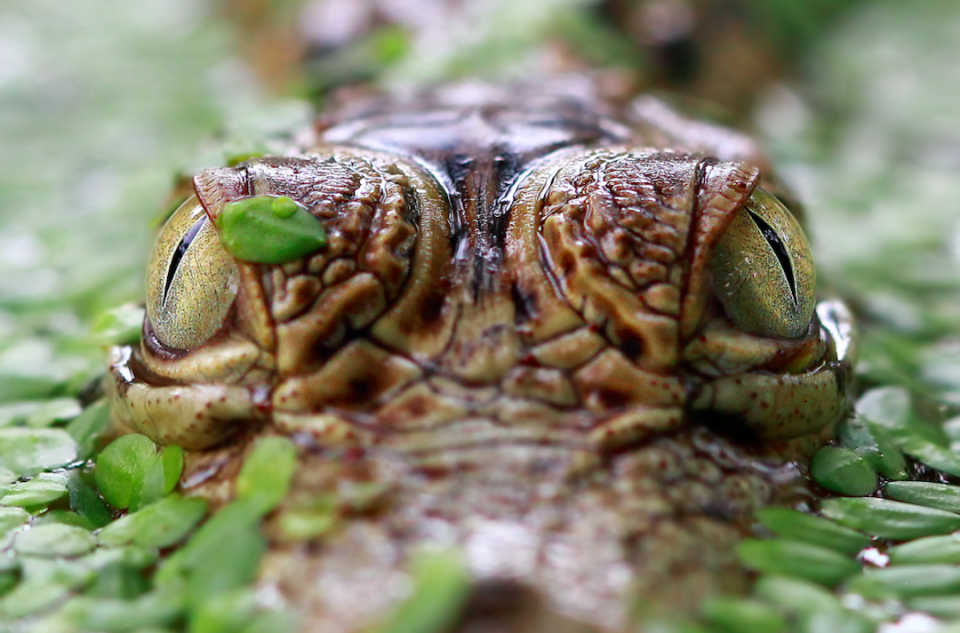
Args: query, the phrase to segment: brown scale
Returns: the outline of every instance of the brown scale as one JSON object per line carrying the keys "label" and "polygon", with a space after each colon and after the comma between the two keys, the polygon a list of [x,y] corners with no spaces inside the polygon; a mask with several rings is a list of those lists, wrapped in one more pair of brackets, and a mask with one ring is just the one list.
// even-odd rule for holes
{"label": "brown scale", "polygon": [[[265,434],[289,434],[301,449],[291,495],[263,527],[271,543],[260,577],[302,613],[305,632],[366,631],[409,591],[408,557],[425,543],[459,548],[475,581],[458,631],[627,631],[638,614],[694,607],[705,594],[743,589],[748,578],[737,562],[733,546],[749,530],[753,510],[776,501],[794,502],[804,487],[793,460],[803,460],[829,436],[843,410],[853,354],[833,334],[849,324],[841,305],[829,302],[804,315],[800,337],[763,336],[754,331],[783,316],[778,303],[760,305],[760,316],[732,317],[712,256],[732,238],[725,230],[771,179],[754,144],[739,134],[679,117],[657,101],[642,98],[613,119],[584,96],[489,89],[466,85],[402,101],[375,101],[331,113],[310,146],[197,175],[196,196],[173,226],[191,227],[196,217],[216,218],[227,202],[253,195],[290,195],[323,222],[329,238],[325,248],[284,264],[225,264],[222,292],[174,290],[177,301],[208,297],[185,313],[165,314],[166,293],[148,292],[148,308],[166,319],[156,327],[147,319],[143,346],[112,351],[110,381],[116,424],[189,449],[185,491],[225,503],[251,440]],[[179,284],[212,278],[203,258],[175,233],[158,239],[154,278]],[[319,501],[336,503],[337,526],[327,534],[300,541],[283,532],[283,515],[313,508]],[[179,322],[209,336],[188,349],[172,349],[163,342]],[[764,269],[785,276],[771,250]]]}

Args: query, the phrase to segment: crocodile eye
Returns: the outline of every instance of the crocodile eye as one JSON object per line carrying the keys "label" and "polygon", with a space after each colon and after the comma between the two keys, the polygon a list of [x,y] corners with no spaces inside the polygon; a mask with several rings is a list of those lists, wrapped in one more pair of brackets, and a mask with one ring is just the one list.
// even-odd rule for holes
{"label": "crocodile eye", "polygon": [[757,188],[747,203],[739,212],[717,244],[713,262],[713,276],[714,288],[733,322],[748,333],[761,336],[795,338],[807,333],[815,306],[815,272],[808,242],[799,224],[787,208],[773,196]]}
{"label": "crocodile eye", "polygon": [[236,262],[222,247],[215,229],[195,195],[182,204],[165,225],[157,239],[148,269],[146,300],[147,314],[157,339],[166,346],[182,350],[191,350],[203,344],[223,325],[237,291],[239,283],[239,274]]}

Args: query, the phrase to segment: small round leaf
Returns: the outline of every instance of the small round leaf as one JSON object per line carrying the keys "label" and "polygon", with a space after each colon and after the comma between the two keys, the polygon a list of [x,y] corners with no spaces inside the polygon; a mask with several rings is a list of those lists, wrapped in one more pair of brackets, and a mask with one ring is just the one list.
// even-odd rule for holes
{"label": "small round leaf", "polygon": [[238,259],[251,262],[269,264],[280,264],[309,254],[325,247],[327,242],[326,232],[322,223],[305,208],[289,197],[260,195],[227,202],[216,219],[216,224],[219,229],[221,243],[228,252]]}
{"label": "small round leaf", "polygon": [[878,484],[877,474],[868,462],[851,449],[832,446],[827,446],[822,448],[815,454],[811,463],[811,474],[817,483],[831,491],[850,496],[865,496],[873,493]]}
{"label": "small round leaf", "polygon": [[121,509],[126,508],[133,502],[139,500],[147,470],[156,459],[156,446],[148,437],[137,434],[121,436],[104,449],[97,458],[96,481],[98,489],[103,496],[113,507]]}

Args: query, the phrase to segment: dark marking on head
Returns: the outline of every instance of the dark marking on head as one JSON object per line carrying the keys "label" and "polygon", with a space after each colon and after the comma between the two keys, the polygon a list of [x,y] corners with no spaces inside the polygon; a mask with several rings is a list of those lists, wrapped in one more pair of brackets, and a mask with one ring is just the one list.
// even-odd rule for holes
{"label": "dark marking on head", "polygon": [[490,215],[489,226],[493,242],[500,253],[505,249],[507,228],[509,220],[512,201],[506,196],[519,174],[522,167],[522,158],[517,154],[503,149],[493,158],[493,176],[497,187],[495,199],[490,201],[489,206]]}
{"label": "dark marking on head", "polygon": [[417,329],[430,330],[440,326],[447,300],[447,296],[449,291],[448,284],[444,283],[436,286],[431,294],[426,297],[419,312],[419,319],[415,321],[417,324]]}
{"label": "dark marking on head", "polygon": [[536,318],[538,314],[538,306],[537,295],[525,293],[514,283],[511,287],[511,295],[515,308],[515,323],[519,325]]}
{"label": "dark marking on head", "polygon": [[444,167],[452,183],[456,189],[460,189],[470,173],[475,163],[475,159],[467,154],[455,153],[446,157],[444,163]]}
{"label": "dark marking on head", "polygon": [[521,107],[503,105],[514,100],[513,87],[504,91],[472,92],[466,98],[464,91],[438,91],[401,102],[375,99],[362,103],[346,103],[337,117],[343,124],[324,128],[322,141],[388,150],[416,158],[433,172],[448,196],[450,235],[457,284],[469,289],[477,300],[499,287],[507,232],[513,201],[510,194],[517,180],[530,163],[566,146],[590,146],[603,142],[623,142],[631,138],[628,128],[612,123],[577,95],[536,93],[525,96]]}
{"label": "dark marking on head", "polygon": [[308,357],[311,363],[318,366],[330,358],[337,350],[340,346],[347,331],[346,325],[342,322],[338,322],[331,328],[329,328],[315,339],[310,347],[310,353]]}
{"label": "dark marking on head", "polygon": [[621,352],[629,359],[635,361],[641,357],[643,352],[643,344],[641,339],[634,334],[625,332],[621,334],[621,341],[619,347]]}
{"label": "dark marking on head", "polygon": [[361,401],[371,397],[377,392],[377,380],[375,376],[371,375],[366,377],[353,379],[349,383],[349,388],[356,400]]}
{"label": "dark marking on head", "polygon": [[611,388],[598,388],[593,394],[598,401],[607,409],[611,409],[623,407],[634,403],[636,399],[635,395],[629,392]]}

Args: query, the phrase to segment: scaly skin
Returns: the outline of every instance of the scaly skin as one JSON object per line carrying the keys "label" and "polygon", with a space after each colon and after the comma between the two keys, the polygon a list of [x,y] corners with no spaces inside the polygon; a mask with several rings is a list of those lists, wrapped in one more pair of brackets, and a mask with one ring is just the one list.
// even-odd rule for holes
{"label": "scaly skin", "polygon": [[[194,493],[225,502],[251,439],[266,434],[288,434],[301,448],[292,493],[264,527],[272,543],[261,577],[304,613],[305,631],[355,631],[374,624],[405,595],[409,554],[428,543],[461,548],[476,583],[458,631],[628,630],[630,620],[644,614],[691,608],[710,592],[742,590],[747,580],[732,551],[757,508],[805,494],[795,463],[831,436],[832,423],[842,414],[853,355],[844,307],[827,301],[801,317],[799,338],[757,336],[727,315],[711,266],[718,241],[759,185],[777,191],[754,144],[736,133],[680,118],[657,101],[641,100],[615,120],[580,98],[529,93],[522,97],[462,86],[407,102],[370,103],[336,112],[297,156],[256,158],[237,167],[209,169],[195,177],[197,197],[184,206],[214,222],[229,201],[264,194],[290,196],[323,222],[329,238],[324,249],[285,263],[223,265],[223,294],[183,312],[193,295],[170,285],[191,283],[188,243],[173,257],[185,228],[159,240],[141,349],[117,348],[111,360],[115,419],[125,427],[192,449],[182,484]],[[332,502],[340,519],[332,531],[304,542],[291,542],[281,517]],[[776,297],[761,320],[787,318],[781,305],[797,301]],[[195,330],[204,334],[191,350],[172,349],[163,338],[190,341]],[[802,281],[803,254],[784,265],[767,255],[778,275],[791,264]],[[165,312],[169,294],[182,303],[178,313]],[[742,266],[760,267],[749,249]]]}

